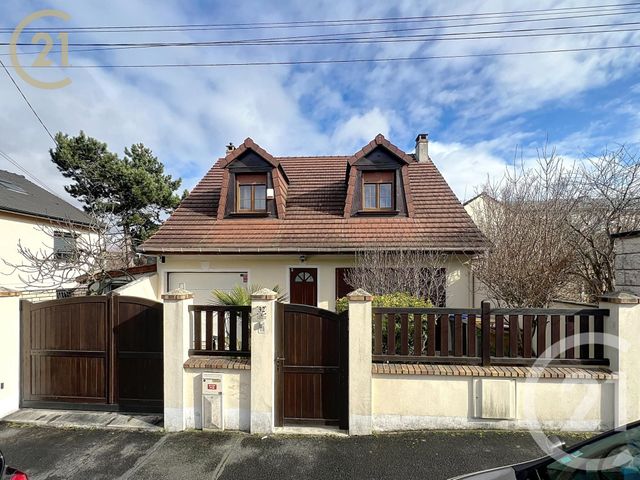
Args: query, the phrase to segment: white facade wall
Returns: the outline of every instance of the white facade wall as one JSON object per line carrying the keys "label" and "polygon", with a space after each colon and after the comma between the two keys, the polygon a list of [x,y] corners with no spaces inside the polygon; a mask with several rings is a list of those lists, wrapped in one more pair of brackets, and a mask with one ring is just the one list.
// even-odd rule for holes
{"label": "white facade wall", "polygon": [[214,373],[222,375],[222,400],[225,430],[249,431],[250,427],[251,403],[250,391],[251,385],[251,370],[215,369],[185,369],[185,409],[193,412],[193,416],[187,416],[185,429],[202,429],[202,373]]}
{"label": "white facade wall", "polygon": [[[18,248],[19,243],[25,248],[29,248],[34,251],[42,250],[47,253],[53,251],[53,237],[41,229],[48,224],[46,220],[40,218],[14,214],[6,212],[0,212],[0,287],[21,291],[26,289],[25,283],[21,281],[19,272],[6,265],[3,260],[16,265],[24,263],[24,257],[19,253]],[[28,288],[32,290],[50,290],[50,297],[55,298],[55,293],[50,282],[40,285],[33,285]],[[65,288],[72,288],[78,284],[71,282]]]}
{"label": "white facade wall", "polygon": [[[248,272],[248,285],[259,285],[270,289],[278,284],[283,293],[289,291],[289,268],[318,268],[318,307],[330,310],[335,310],[336,280],[335,268],[353,266],[354,255],[307,255],[304,264],[297,255],[202,255],[166,256],[164,263],[158,263],[158,273],[160,277],[160,292],[168,291],[167,278],[168,272]],[[445,266],[447,270],[447,306],[464,308],[472,306],[473,296],[470,271],[466,256],[451,256]]]}
{"label": "white facade wall", "polygon": [[20,297],[9,293],[0,291],[0,418],[18,410],[19,406],[20,380]]}
{"label": "white facade wall", "polygon": [[[477,400],[473,382],[482,381],[477,377],[461,376],[391,375],[373,375],[373,402],[372,413],[374,431],[387,431],[421,429],[469,429],[482,428],[503,429],[534,428],[539,425],[546,429],[562,429],[578,431],[594,431],[612,428],[614,423],[614,381],[577,379],[555,379],[543,378],[535,379],[494,377],[490,379],[506,382],[515,382],[515,416],[511,419],[492,420],[476,417]],[[496,401],[505,401],[496,397]]]}
{"label": "white facade wall", "polygon": [[160,301],[159,279],[159,275],[156,273],[142,275],[142,276],[125,285],[114,290],[113,293],[119,295],[137,297],[155,301]]}

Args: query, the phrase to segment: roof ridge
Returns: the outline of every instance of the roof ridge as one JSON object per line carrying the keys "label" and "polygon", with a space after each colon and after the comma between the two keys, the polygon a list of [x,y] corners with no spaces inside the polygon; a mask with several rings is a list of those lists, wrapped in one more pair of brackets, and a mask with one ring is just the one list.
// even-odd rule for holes
{"label": "roof ridge", "polygon": [[281,159],[285,159],[302,158],[300,159],[309,158],[327,158],[346,159],[351,157],[351,155],[292,155],[288,156],[274,156],[274,158]]}

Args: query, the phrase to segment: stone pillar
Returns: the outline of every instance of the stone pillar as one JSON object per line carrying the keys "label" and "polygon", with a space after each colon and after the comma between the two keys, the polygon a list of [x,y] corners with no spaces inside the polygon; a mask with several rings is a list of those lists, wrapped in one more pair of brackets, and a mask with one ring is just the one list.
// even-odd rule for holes
{"label": "stone pillar", "polygon": [[372,433],[372,295],[361,289],[357,289],[347,295],[349,302],[349,427],[349,435],[368,435]]}
{"label": "stone pillar", "polygon": [[0,418],[18,410],[20,397],[20,292],[15,291],[0,287]]}
{"label": "stone pillar", "polygon": [[179,288],[162,295],[164,306],[163,333],[164,344],[163,348],[164,370],[164,426],[166,431],[181,431],[185,430],[187,423],[193,424],[193,406],[188,404],[186,396],[188,391],[185,384],[188,380],[183,367],[187,359],[191,341],[191,325],[189,308],[193,303],[193,293]]}
{"label": "stone pillar", "polygon": [[640,298],[632,294],[623,292],[614,292],[601,297],[599,308],[609,309],[610,315],[605,321],[605,334],[609,334],[605,339],[605,357],[609,358],[612,371],[618,373],[614,403],[614,422],[616,427],[640,419],[640,376],[637,371],[640,366]]}
{"label": "stone pillar", "polygon": [[267,434],[273,432],[274,426],[274,405],[275,369],[275,317],[277,293],[264,287],[252,295],[251,326],[251,407],[250,430],[251,434]]}

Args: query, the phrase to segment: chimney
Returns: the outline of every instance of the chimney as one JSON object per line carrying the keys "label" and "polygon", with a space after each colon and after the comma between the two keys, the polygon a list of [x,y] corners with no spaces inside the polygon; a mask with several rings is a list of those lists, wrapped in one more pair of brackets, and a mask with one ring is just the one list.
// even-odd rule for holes
{"label": "chimney", "polygon": [[235,150],[236,147],[235,147],[233,143],[230,142],[226,147],[226,152],[227,154]]}
{"label": "chimney", "polygon": [[428,148],[428,133],[421,133],[416,137],[415,158],[419,163],[423,163],[429,161]]}

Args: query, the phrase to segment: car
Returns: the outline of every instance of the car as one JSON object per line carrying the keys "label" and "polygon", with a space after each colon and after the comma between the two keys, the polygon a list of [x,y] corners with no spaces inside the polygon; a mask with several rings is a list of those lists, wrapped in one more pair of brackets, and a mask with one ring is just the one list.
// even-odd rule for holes
{"label": "car", "polygon": [[640,480],[640,421],[604,433],[566,449],[562,443],[556,440],[550,442],[550,454],[536,460],[455,477],[449,480],[619,480]]}
{"label": "car", "polygon": [[7,466],[2,452],[0,452],[0,480],[28,480],[27,474],[9,466]]}

